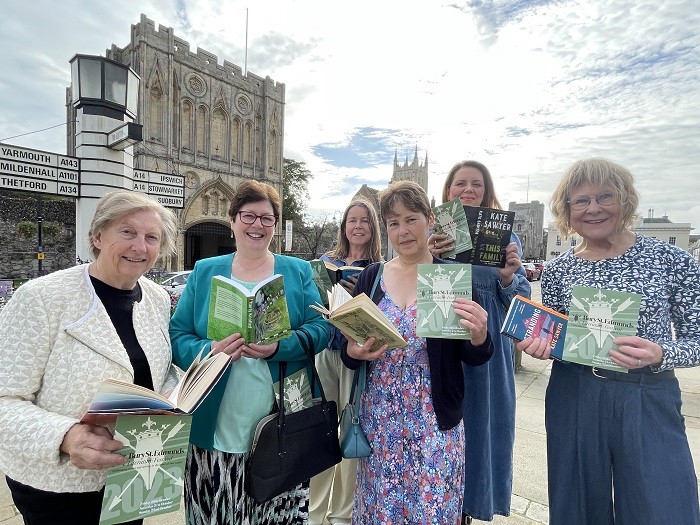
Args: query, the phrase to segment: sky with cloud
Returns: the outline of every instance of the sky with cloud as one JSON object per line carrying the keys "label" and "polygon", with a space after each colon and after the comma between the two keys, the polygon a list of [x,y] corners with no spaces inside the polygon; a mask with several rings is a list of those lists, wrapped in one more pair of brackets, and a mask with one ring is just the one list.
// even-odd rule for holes
{"label": "sky with cloud", "polygon": [[[286,84],[284,156],[305,162],[312,175],[310,212],[342,210],[362,183],[380,189],[390,181],[395,151],[401,163],[412,160],[417,147],[419,160],[429,159],[429,194],[439,200],[445,175],[454,162],[475,158],[491,168],[500,202],[539,200],[546,203],[565,169],[576,160],[597,156],[617,161],[634,173],[641,196],[640,214],[668,215],[673,222],[689,222],[700,234],[700,11],[695,0],[471,0],[464,1],[398,0],[331,2],[324,0],[257,0],[253,2],[196,0],[123,0],[117,3],[101,0],[3,0],[0,21],[0,139],[12,144],[63,153],[65,140],[65,89],[70,83],[69,59],[76,53],[103,55],[112,44],[122,47],[129,42],[129,32],[142,13],[159,25],[170,27],[196,51],[197,46],[241,67],[246,64],[246,8],[248,12],[247,70]],[[17,138],[10,137],[58,125],[52,129]]]}

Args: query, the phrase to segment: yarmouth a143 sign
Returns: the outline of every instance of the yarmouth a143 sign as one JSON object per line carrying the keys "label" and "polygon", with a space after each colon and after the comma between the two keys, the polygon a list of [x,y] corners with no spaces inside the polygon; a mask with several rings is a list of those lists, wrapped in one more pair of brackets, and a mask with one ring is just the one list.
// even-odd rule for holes
{"label": "yarmouth a143 sign", "polygon": [[[50,152],[18,147],[0,143],[0,189],[19,191],[47,193],[78,198],[82,196],[81,189],[89,186],[81,182],[80,167],[80,159],[75,157],[60,155]],[[184,208],[184,176],[140,170],[133,170],[133,180],[125,176],[124,187],[151,195],[166,207]]]}
{"label": "yarmouth a143 sign", "polygon": [[80,159],[73,157],[42,151],[0,144],[0,188],[9,190],[48,193],[62,196],[80,197]]}

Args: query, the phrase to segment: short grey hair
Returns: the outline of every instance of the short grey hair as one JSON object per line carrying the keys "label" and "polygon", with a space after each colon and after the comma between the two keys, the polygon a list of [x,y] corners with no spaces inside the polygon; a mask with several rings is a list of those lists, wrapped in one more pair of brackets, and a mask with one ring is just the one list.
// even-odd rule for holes
{"label": "short grey hair", "polygon": [[175,214],[171,211],[146,194],[140,192],[125,190],[117,190],[106,194],[99,201],[88,232],[88,245],[91,256],[95,259],[99,256],[100,250],[94,246],[94,238],[118,219],[139,211],[154,211],[160,218],[162,222],[162,229],[160,251],[167,253],[174,253],[177,225]]}

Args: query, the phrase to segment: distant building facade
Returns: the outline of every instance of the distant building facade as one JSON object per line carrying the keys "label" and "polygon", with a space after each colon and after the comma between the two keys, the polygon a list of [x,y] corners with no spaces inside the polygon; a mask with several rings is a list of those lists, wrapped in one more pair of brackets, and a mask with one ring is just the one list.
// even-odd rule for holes
{"label": "distant building facade", "polygon": [[[408,155],[402,166],[398,161],[398,153],[396,150],[394,159],[392,176],[389,184],[398,181],[407,180],[415,182],[421,186],[427,193],[428,189],[428,154],[426,150],[425,161],[421,164],[418,158],[418,147],[416,146],[414,157],[411,163],[408,162]],[[355,193],[354,198],[363,197],[373,205],[379,215],[379,206],[378,195],[381,190],[369,187],[365,184]],[[388,240],[385,226],[380,216],[380,220],[382,247],[382,253],[387,261],[393,258],[397,255]],[[435,206],[434,197],[431,201],[431,206]]]}
{"label": "distant building facade", "polygon": [[[690,223],[674,223],[665,215],[659,218],[653,218],[653,210],[649,210],[649,216],[645,218],[639,218],[632,226],[631,231],[658,239],[692,253],[696,259],[700,261],[700,246],[690,242],[690,232],[693,228]],[[546,260],[550,260],[580,243],[582,239],[577,233],[567,239],[563,238],[553,222],[550,222],[547,235]],[[696,255],[693,250],[699,251]]]}
{"label": "distant building facade", "polygon": [[[191,269],[198,259],[230,252],[234,250],[227,213],[235,187],[245,179],[254,179],[273,185],[282,195],[285,85],[250,73],[225,60],[220,66],[217,56],[201,49],[193,53],[187,42],[175,36],[173,29],[161,26],[156,30],[154,22],[142,15],[139,23],[132,25],[130,42],[123,48],[114,45],[106,51],[106,57],[131,67],[140,77],[138,123],[143,124],[143,141],[133,147],[134,168],[164,173],[175,173],[185,177],[185,208],[175,210],[179,220],[176,253],[163,262],[169,270]],[[69,127],[67,152],[71,156],[75,150],[74,136]],[[278,226],[273,248],[280,250],[281,225]],[[68,104],[68,122],[74,121],[72,104]]]}
{"label": "distant building facade", "polygon": [[523,253],[522,260],[544,260],[545,248],[543,242],[544,210],[544,204],[536,200],[529,203],[523,203],[509,202],[508,211],[515,211],[515,217],[513,226],[513,230],[519,238],[522,246]]}

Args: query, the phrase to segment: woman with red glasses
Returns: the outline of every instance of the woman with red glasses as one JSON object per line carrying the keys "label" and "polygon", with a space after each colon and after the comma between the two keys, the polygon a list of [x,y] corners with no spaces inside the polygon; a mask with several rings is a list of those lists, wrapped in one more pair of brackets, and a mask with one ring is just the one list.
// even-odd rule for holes
{"label": "woman with red glasses", "polygon": [[237,251],[232,254],[200,260],[195,265],[171,321],[170,330],[175,364],[186,370],[205,344],[215,353],[224,352],[233,360],[230,370],[194,414],[185,482],[185,514],[188,523],[269,525],[278,524],[305,524],[308,511],[308,486],[301,485],[263,504],[256,503],[243,489],[246,462],[257,423],[273,411],[274,401],[273,383],[279,381],[279,362],[287,362],[287,376],[305,368],[311,378],[310,362],[296,335],[268,345],[260,345],[245,340],[237,332],[217,342],[206,338],[211,278],[217,275],[230,277],[251,289],[259,282],[277,273],[284,276],[285,292],[292,329],[305,328],[312,337],[314,349],[323,350],[327,343],[326,322],[309,306],[322,301],[312,279],[312,270],[309,263],[300,259],[274,254],[269,249],[280,214],[281,203],[279,194],[272,186],[255,181],[245,181],[238,186],[228,213]]}

